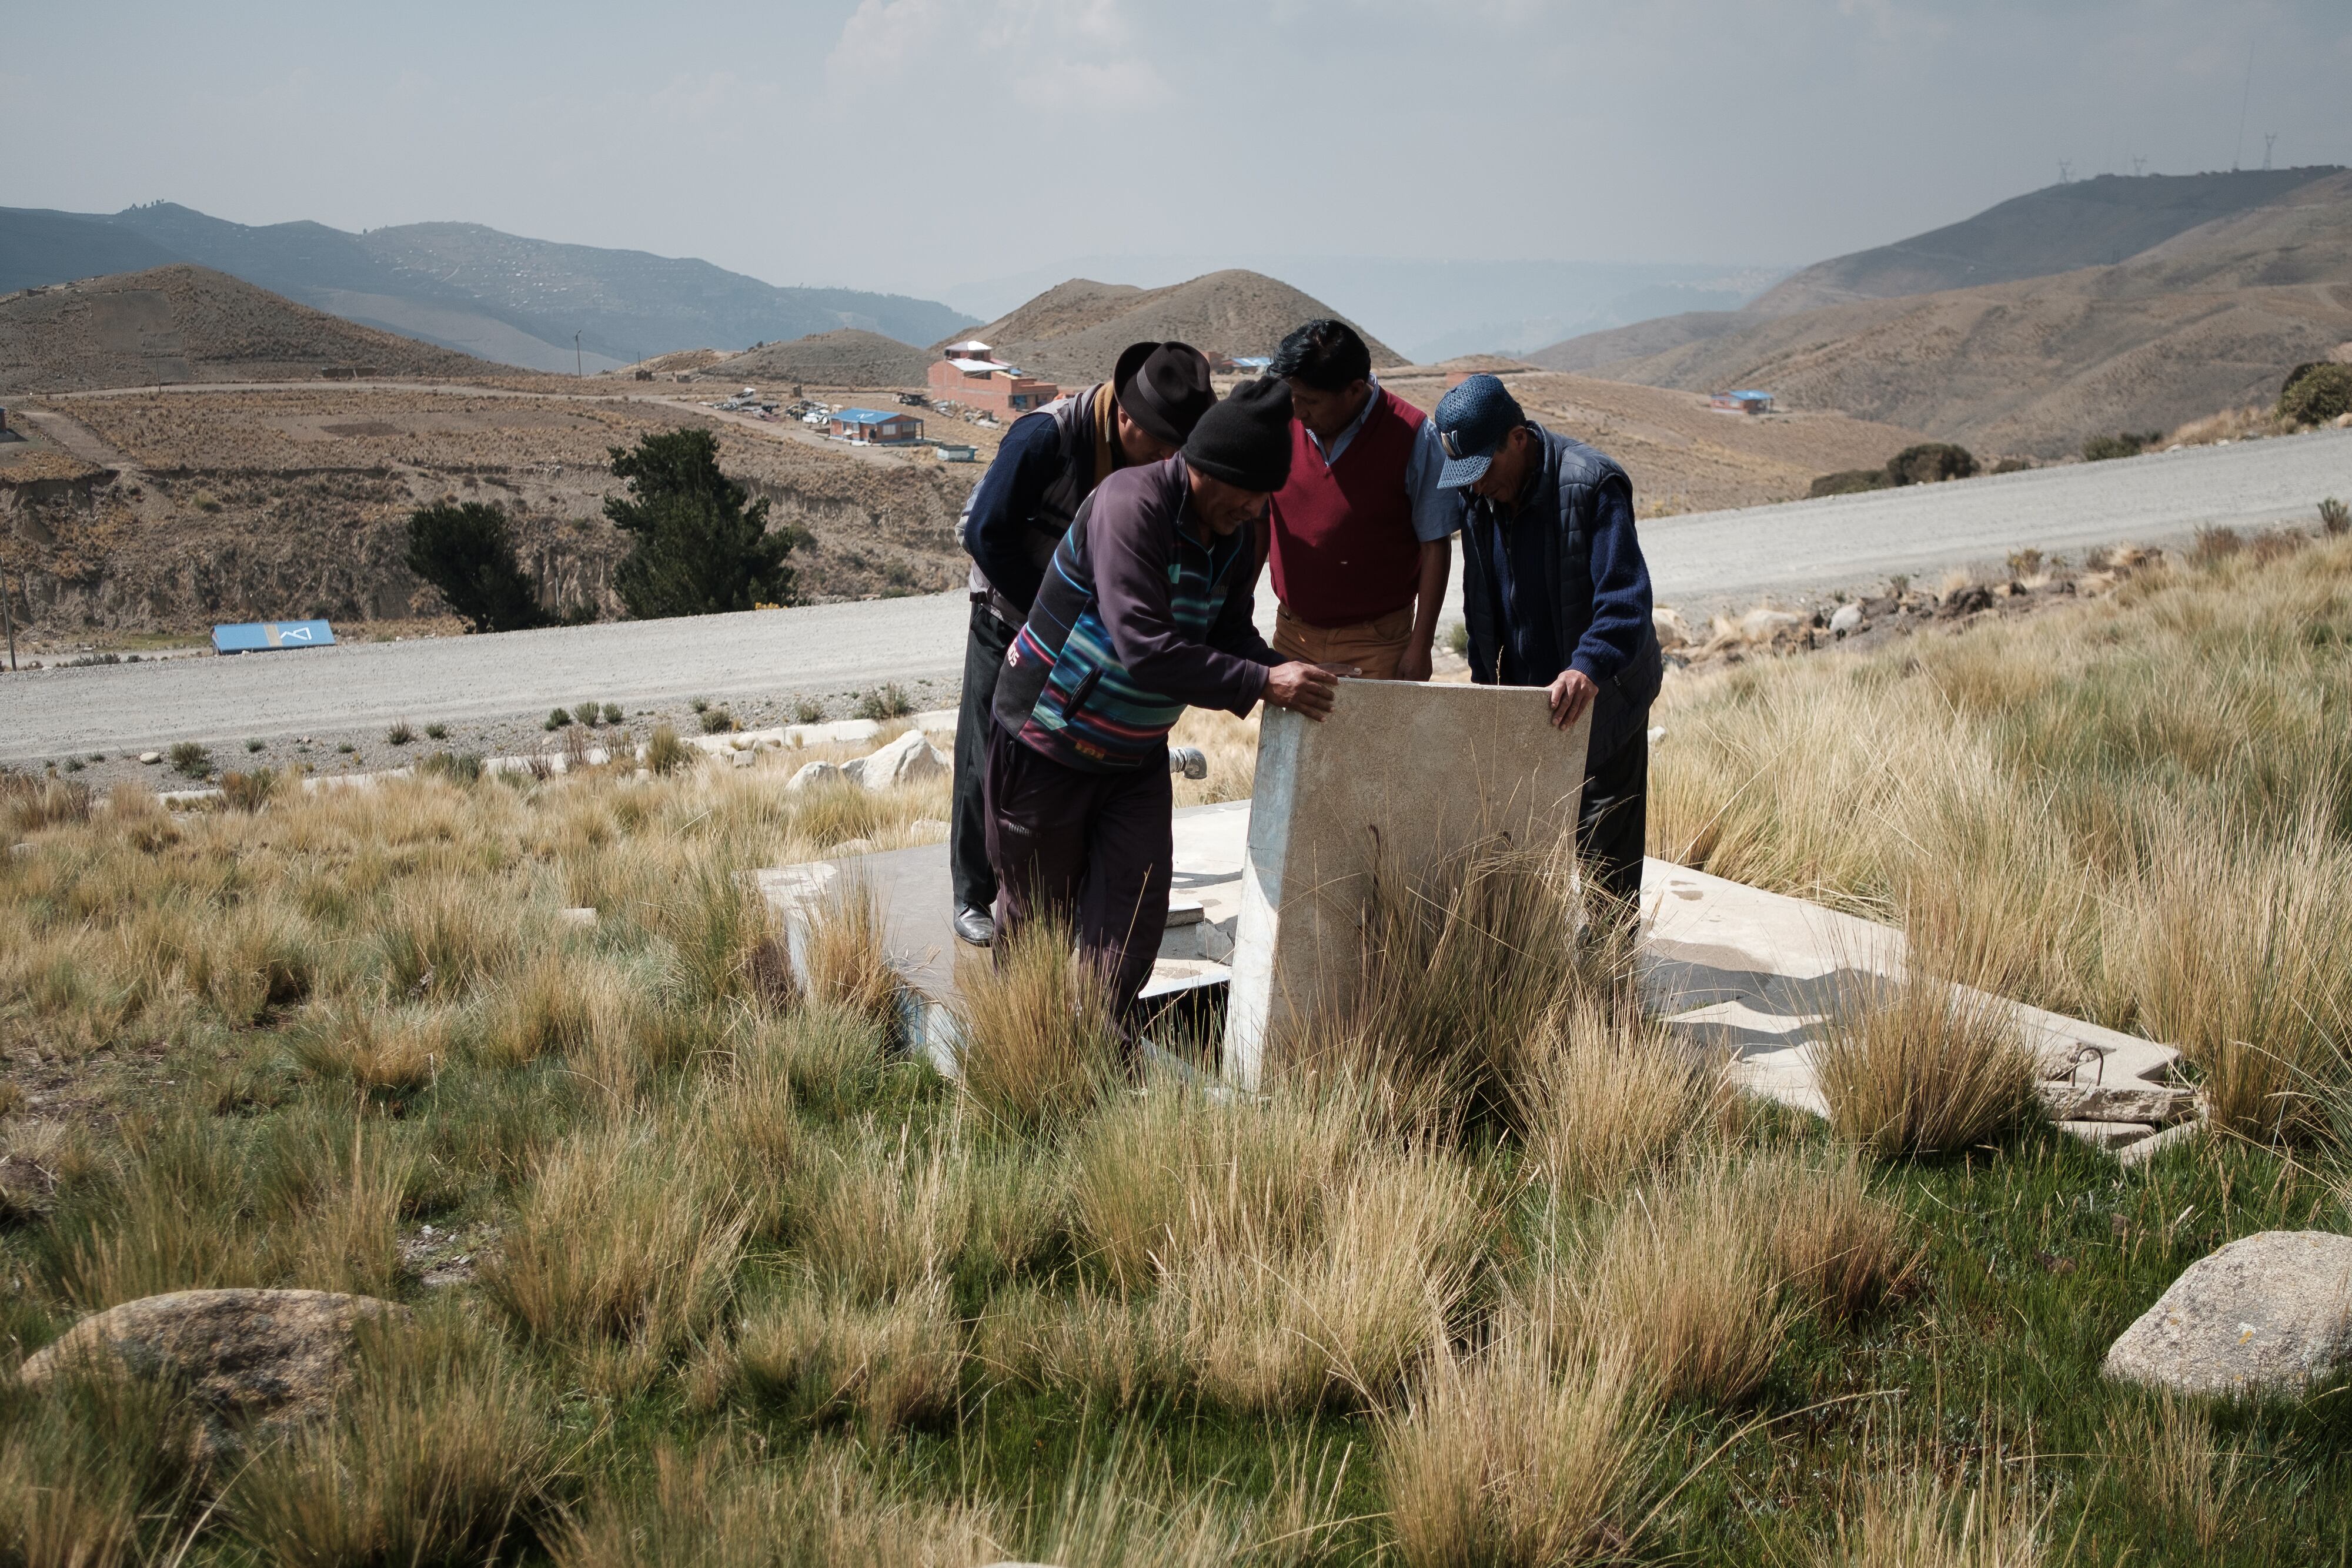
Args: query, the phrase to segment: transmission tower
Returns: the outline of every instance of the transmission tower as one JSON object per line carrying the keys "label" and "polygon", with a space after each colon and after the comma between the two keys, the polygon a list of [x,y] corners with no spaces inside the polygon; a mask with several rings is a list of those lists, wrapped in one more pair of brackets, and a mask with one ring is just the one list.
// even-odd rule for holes
{"label": "transmission tower", "polygon": [[2058,162],[2061,183],[2071,183],[2072,160],[2061,159]]}
{"label": "transmission tower", "polygon": [[2144,173],[2145,167],[2148,160],[2144,156],[2134,154],[2131,159],[2135,177],[2138,177]]}
{"label": "transmission tower", "polygon": [[2264,152],[2262,167],[2265,172],[2273,168],[2272,151],[2278,137],[2277,132],[2265,132],[2264,137]]}

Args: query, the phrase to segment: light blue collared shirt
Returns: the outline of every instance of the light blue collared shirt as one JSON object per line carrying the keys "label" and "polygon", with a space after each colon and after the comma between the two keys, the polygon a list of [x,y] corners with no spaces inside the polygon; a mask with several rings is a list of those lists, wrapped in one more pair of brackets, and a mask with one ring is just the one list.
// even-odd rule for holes
{"label": "light blue collared shirt", "polygon": [[[1449,538],[1461,524],[1462,511],[1457,496],[1438,489],[1438,480],[1444,460],[1433,419],[1424,418],[1417,431],[1405,477],[1416,539],[1427,544]],[[1328,467],[1337,463],[1366,423],[1382,393],[1375,374],[1369,378],[1369,394],[1359,414],[1331,443],[1328,450],[1312,430],[1306,431],[1310,444]]]}

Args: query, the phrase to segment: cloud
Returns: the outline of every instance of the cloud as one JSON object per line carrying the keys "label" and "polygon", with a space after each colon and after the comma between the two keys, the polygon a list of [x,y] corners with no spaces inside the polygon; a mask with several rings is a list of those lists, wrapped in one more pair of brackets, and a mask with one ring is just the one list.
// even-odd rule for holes
{"label": "cloud", "polygon": [[[1118,0],[994,0],[991,3],[959,3],[955,0],[860,0],[825,62],[827,94],[843,108],[887,95],[896,99],[900,110],[948,124],[982,120],[1006,131],[1021,129],[1003,115],[1007,105],[1037,113],[1086,113],[1162,106],[1174,95],[1151,60],[1143,29]],[[902,97],[909,88],[929,89],[919,99]]]}

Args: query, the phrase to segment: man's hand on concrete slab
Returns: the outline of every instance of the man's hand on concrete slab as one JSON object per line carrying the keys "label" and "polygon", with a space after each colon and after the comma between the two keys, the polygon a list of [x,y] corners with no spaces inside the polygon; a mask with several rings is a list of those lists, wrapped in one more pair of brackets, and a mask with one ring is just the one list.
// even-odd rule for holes
{"label": "man's hand on concrete slab", "polygon": [[1572,727],[1584,714],[1597,695],[1597,685],[1582,672],[1571,668],[1564,672],[1550,684],[1547,690],[1552,723],[1563,730]]}
{"label": "man's hand on concrete slab", "polygon": [[1274,706],[1297,712],[1318,723],[1331,712],[1339,672],[1326,666],[1294,661],[1269,669],[1264,694],[1265,700]]}
{"label": "man's hand on concrete slab", "polygon": [[1400,657],[1394,677],[1398,681],[1425,683],[1431,679],[1433,672],[1433,655],[1430,645],[1424,643],[1409,644]]}

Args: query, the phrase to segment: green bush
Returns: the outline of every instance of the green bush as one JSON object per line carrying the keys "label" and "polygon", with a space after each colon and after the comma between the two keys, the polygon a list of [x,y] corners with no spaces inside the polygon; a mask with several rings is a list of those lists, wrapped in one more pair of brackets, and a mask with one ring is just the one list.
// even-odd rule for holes
{"label": "green bush", "polygon": [[557,707],[551,711],[543,724],[543,729],[549,732],[560,730],[569,726],[572,721],[571,713],[566,708]]}
{"label": "green bush", "polygon": [[571,710],[575,722],[592,729],[598,727],[603,707],[597,702],[588,702],[575,705]]}
{"label": "green bush", "polygon": [[702,711],[700,717],[701,731],[706,735],[733,732],[738,727],[737,720],[727,708],[716,707]]}
{"label": "green bush", "polygon": [[409,570],[438,591],[452,611],[476,632],[526,630],[551,623],[539,601],[535,584],[520,569],[506,513],[496,506],[471,501],[461,505],[440,504],[414,511],[408,524],[405,562]]}
{"label": "green bush", "polygon": [[690,758],[690,751],[672,727],[664,724],[654,730],[647,745],[646,762],[648,768],[656,774],[666,775],[687,764]]}
{"label": "green bush", "polygon": [[1811,498],[1861,493],[1892,487],[1895,483],[1884,468],[1841,471],[1821,476],[1812,482],[1808,493]]}
{"label": "green bush", "polygon": [[445,750],[427,758],[420,766],[420,772],[425,775],[442,778],[457,784],[471,784],[480,778],[483,768],[483,759],[479,755],[471,753],[455,754]]}
{"label": "green bush", "polygon": [[912,703],[903,689],[894,682],[869,690],[861,696],[856,710],[856,716],[873,721],[884,721],[906,716],[914,711]]}
{"label": "green bush", "polygon": [[807,537],[793,528],[768,528],[768,500],[751,501],[745,489],[719,471],[717,437],[706,429],[686,429],[646,435],[634,449],[610,448],[612,473],[629,483],[630,497],[606,498],[604,510],[616,528],[634,539],[630,552],[615,570],[613,585],[632,616],[639,619],[737,612],[794,601],[794,576],[786,558]]}
{"label": "green bush", "polygon": [[625,716],[624,711],[618,704],[605,703],[602,710],[604,723],[608,726],[617,725],[623,722]]}
{"label": "green bush", "polygon": [[404,718],[395,722],[387,731],[386,739],[389,744],[395,747],[404,747],[411,743],[415,737],[415,732],[407,720]]}
{"label": "green bush", "polygon": [[2111,435],[2095,435],[2084,442],[2082,454],[2085,461],[2095,462],[2135,456],[2163,441],[2163,432],[2135,433],[2125,432]]}
{"label": "green bush", "polygon": [[211,771],[212,760],[208,748],[196,742],[184,741],[172,746],[168,754],[171,764],[174,770],[186,777],[200,779]]}
{"label": "green bush", "polygon": [[2352,527],[2352,509],[2342,499],[2330,497],[2317,504],[2323,532],[2330,536],[2341,535]]}
{"label": "green bush", "polygon": [[1936,483],[1972,476],[1979,471],[1976,458],[1965,447],[1947,443],[1922,443],[1905,448],[1887,462],[1885,474],[1893,486]]}
{"label": "green bush", "polygon": [[2331,423],[2352,410],[2352,365],[2323,363],[2305,367],[2290,379],[2279,400],[2278,412],[2282,418],[2299,425],[2313,425]]}

